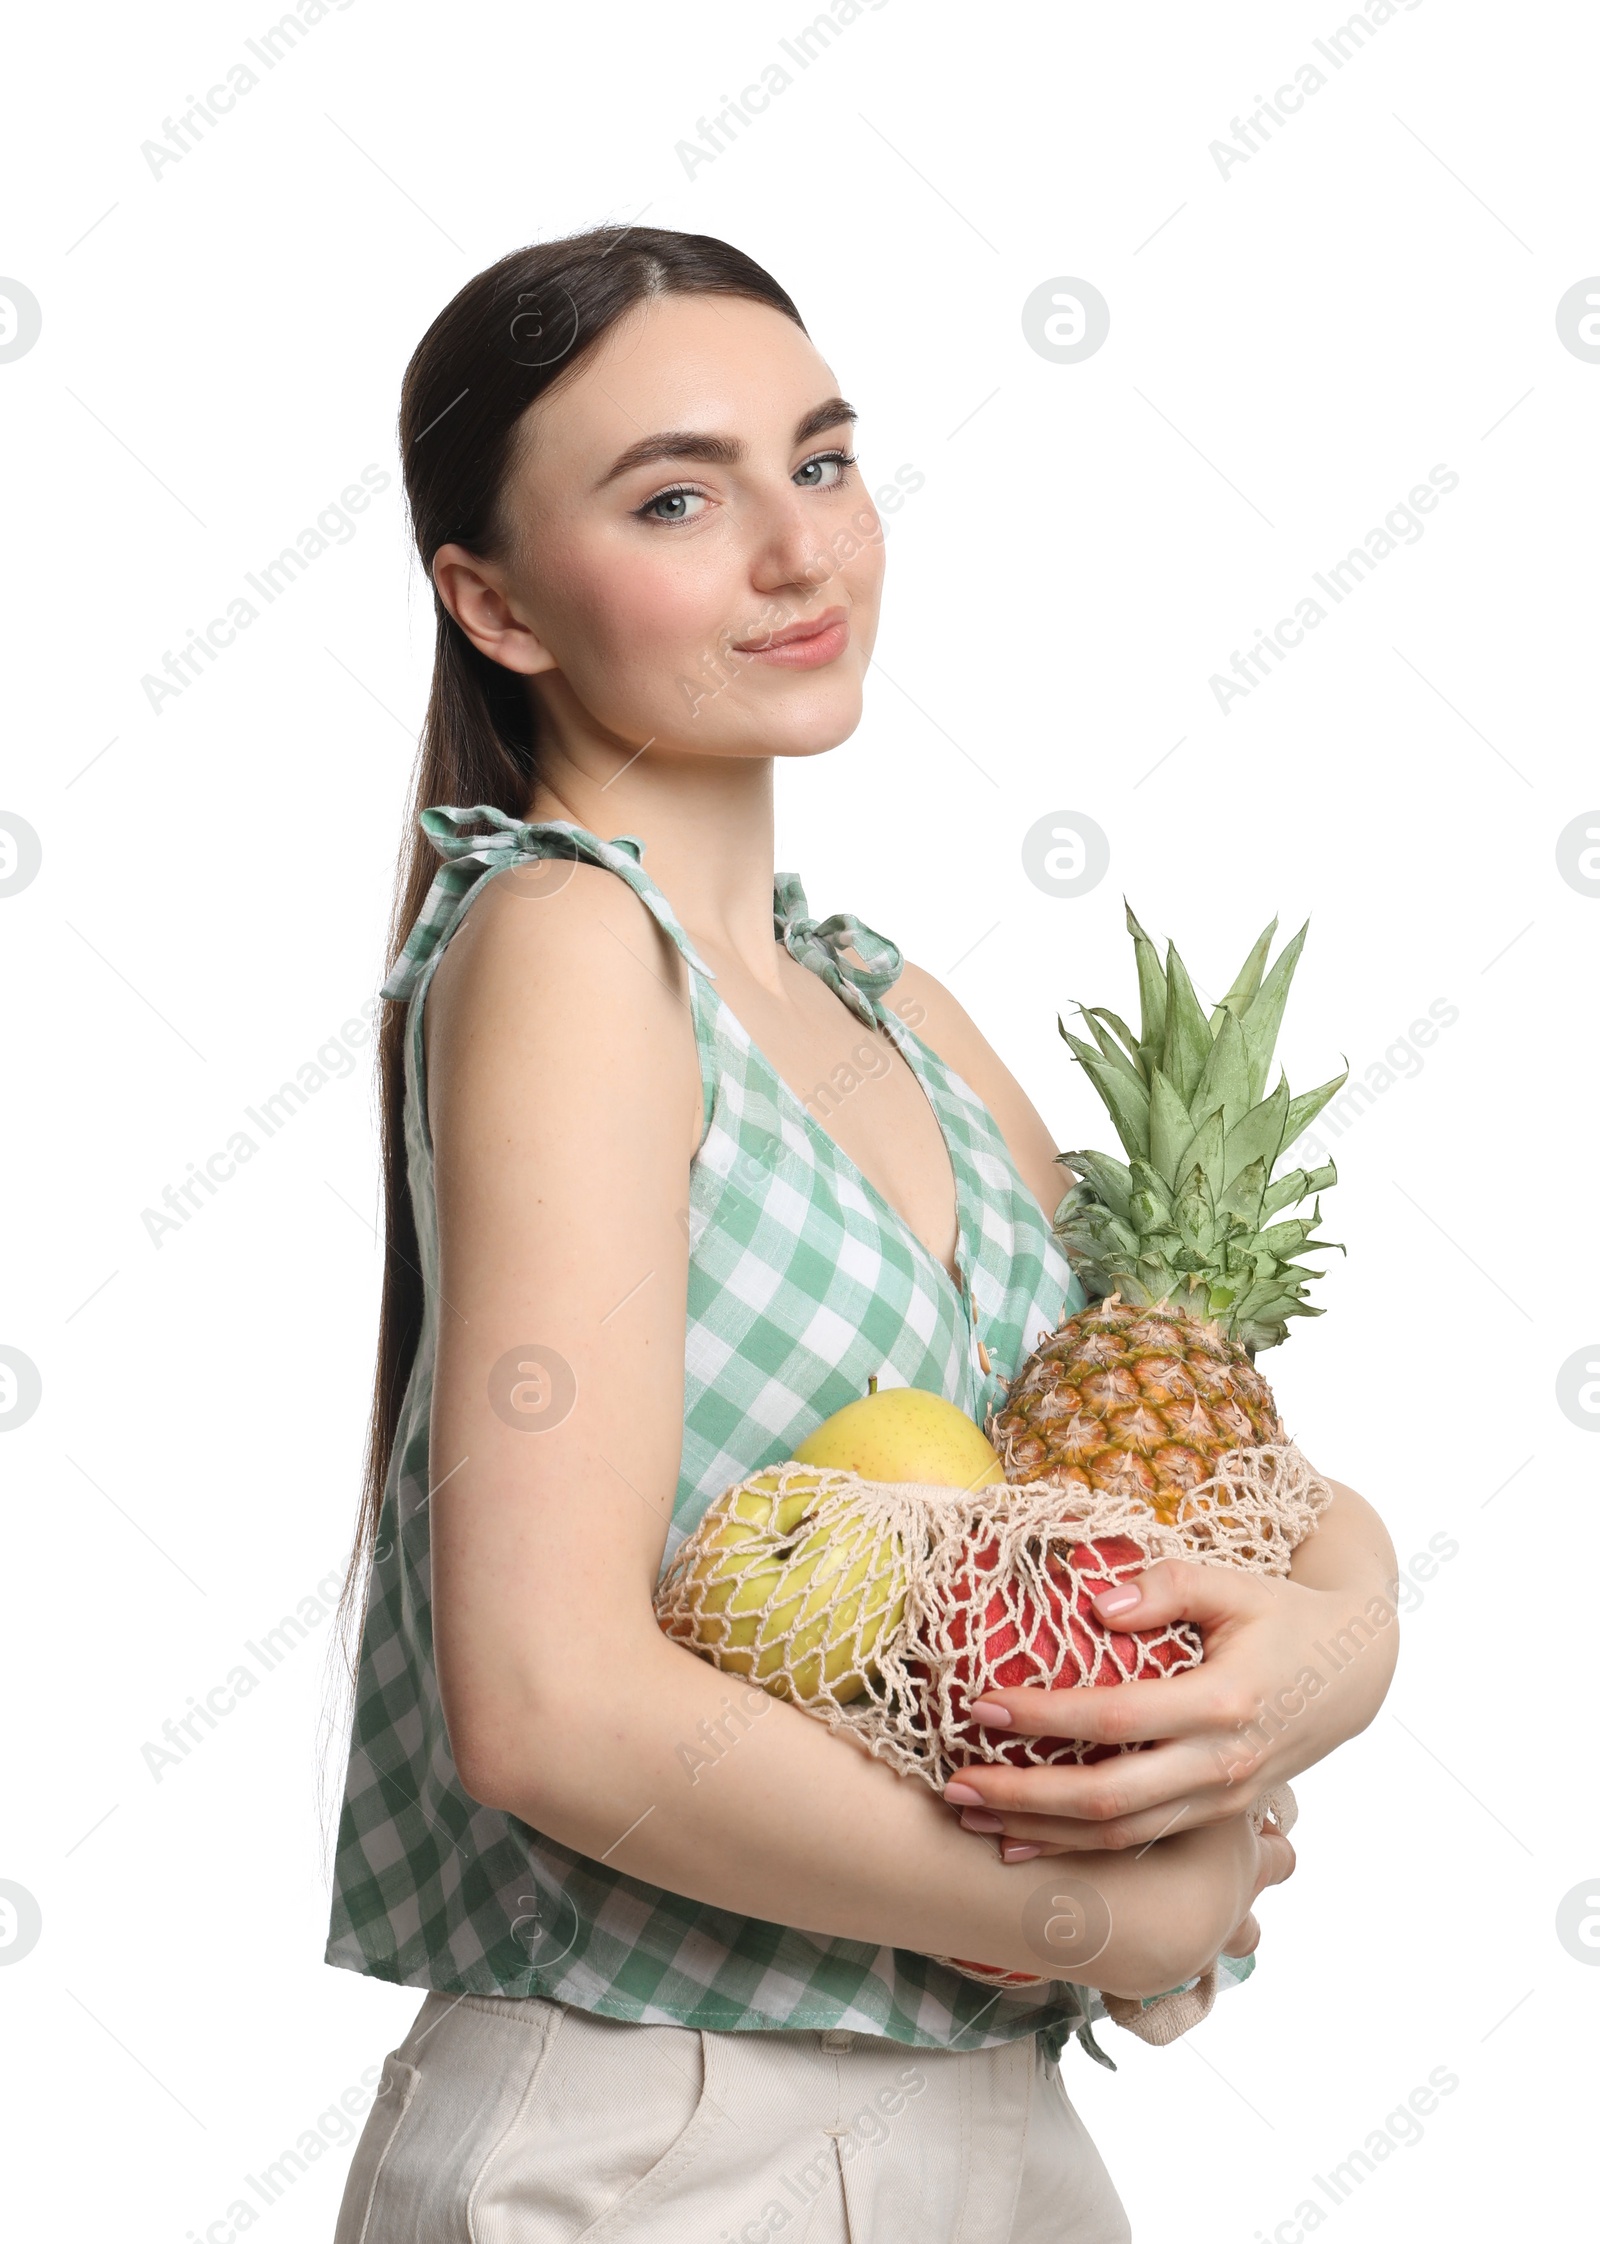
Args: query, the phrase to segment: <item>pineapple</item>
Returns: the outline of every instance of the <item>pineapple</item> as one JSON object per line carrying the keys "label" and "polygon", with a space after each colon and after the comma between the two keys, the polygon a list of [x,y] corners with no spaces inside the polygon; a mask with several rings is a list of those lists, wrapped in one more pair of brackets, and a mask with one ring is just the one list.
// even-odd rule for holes
{"label": "pineapple", "polygon": [[1284,1079],[1263,1096],[1274,1043],[1306,928],[1266,967],[1277,920],[1262,933],[1230,989],[1207,1018],[1174,946],[1164,963],[1129,908],[1140,992],[1140,1034],[1105,1008],[1080,1008],[1094,1042],[1060,1031],[1107,1107],[1128,1160],[1089,1150],[1057,1156],[1080,1176],[1056,1209],[1053,1227],[1093,1301],[1050,1335],[1023,1366],[989,1427],[1011,1482],[1042,1480],[1137,1500],[1170,1525],[1188,1491],[1212,1476],[1226,1451],[1285,1439],[1270,1389],[1253,1364],[1256,1353],[1285,1339],[1289,1317],[1322,1314],[1304,1298],[1311,1271],[1294,1258],[1335,1244],[1313,1239],[1321,1216],[1284,1214],[1337,1181],[1333,1163],[1272,1178],[1277,1161],[1341,1087],[1348,1072],[1293,1098]]}

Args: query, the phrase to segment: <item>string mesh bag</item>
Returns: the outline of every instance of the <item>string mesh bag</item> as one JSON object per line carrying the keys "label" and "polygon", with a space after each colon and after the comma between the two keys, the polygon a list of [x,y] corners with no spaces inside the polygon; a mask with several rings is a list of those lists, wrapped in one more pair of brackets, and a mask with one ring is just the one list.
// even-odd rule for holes
{"label": "string mesh bag", "polygon": [[[1082,1764],[1149,1747],[990,1731],[972,1720],[969,1707],[988,1691],[1028,1684],[1063,1689],[1159,1678],[1195,1667],[1204,1655],[1199,1631],[1184,1621],[1136,1634],[1109,1629],[1092,1611],[1093,1596],[1167,1556],[1282,1576],[1332,1494],[1296,1446],[1288,1441],[1227,1452],[1213,1477],[1186,1492],[1175,1519],[1164,1523],[1136,1499],[1049,1480],[968,1488],[867,1480],[853,1472],[783,1463],[724,1490],[674,1556],[657,1587],[656,1614],[665,1633],[848,1735],[865,1751],[937,1792],[970,1763]],[[1172,2040],[1208,2012],[1216,1990],[1215,1966],[1192,1987],[1149,2000],[1102,1996],[1111,2018],[1152,2043]],[[937,1959],[988,1985],[1046,1985],[1050,1978],[943,1956]],[[1254,1802],[1251,1820],[1289,1829],[1296,1808],[1284,1786]]]}

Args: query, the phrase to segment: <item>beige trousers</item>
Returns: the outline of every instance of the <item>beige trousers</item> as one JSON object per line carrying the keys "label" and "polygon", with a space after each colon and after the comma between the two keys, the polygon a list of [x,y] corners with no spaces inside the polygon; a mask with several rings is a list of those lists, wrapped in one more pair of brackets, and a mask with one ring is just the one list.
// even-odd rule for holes
{"label": "beige trousers", "polygon": [[614,2021],[541,1998],[502,1999],[429,1993],[400,2048],[391,2053],[350,2169],[335,2244],[741,2244],[1127,2244],[1131,2231],[1107,2172],[1036,2037],[971,2052],[920,2049],[869,2035],[827,2031],[727,2032]]}

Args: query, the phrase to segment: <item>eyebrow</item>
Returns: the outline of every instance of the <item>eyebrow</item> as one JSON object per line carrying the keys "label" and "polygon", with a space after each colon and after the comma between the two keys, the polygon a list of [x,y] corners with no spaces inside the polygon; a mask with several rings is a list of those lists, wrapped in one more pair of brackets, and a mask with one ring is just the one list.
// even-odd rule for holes
{"label": "eyebrow", "polygon": [[[662,459],[695,459],[718,465],[737,465],[747,456],[742,440],[693,431],[667,431],[640,439],[621,453],[594,488],[601,489],[634,468]],[[797,445],[822,432],[858,420],[856,409],[836,395],[809,411],[796,426],[793,441]]]}

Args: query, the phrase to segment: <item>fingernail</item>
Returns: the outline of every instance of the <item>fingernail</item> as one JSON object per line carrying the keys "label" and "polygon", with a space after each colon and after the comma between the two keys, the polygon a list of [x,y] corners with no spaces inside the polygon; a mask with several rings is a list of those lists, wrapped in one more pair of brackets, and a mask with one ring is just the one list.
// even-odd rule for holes
{"label": "fingernail", "polygon": [[943,1797],[948,1803],[964,1807],[973,1806],[982,1807],[984,1803],[983,1795],[976,1789],[959,1781],[951,1781],[944,1790]]}
{"label": "fingernail", "polygon": [[1140,1602],[1141,1592],[1132,1586],[1122,1586],[1097,1594],[1094,1599],[1094,1604],[1101,1615],[1107,1618],[1130,1610]]}
{"label": "fingernail", "polygon": [[1039,1846],[1031,1843],[1003,1842],[1000,1850],[1003,1861],[1008,1864],[1019,1863],[1036,1856],[1042,1851]]}
{"label": "fingernail", "polygon": [[1004,1829],[1003,1820],[989,1811],[969,1808],[963,1811],[960,1820],[965,1829],[976,1832],[997,1833]]}
{"label": "fingernail", "polygon": [[972,1703],[969,1709],[971,1718],[984,1727],[1013,1727],[1013,1716],[1009,1709],[999,1704],[985,1700]]}

